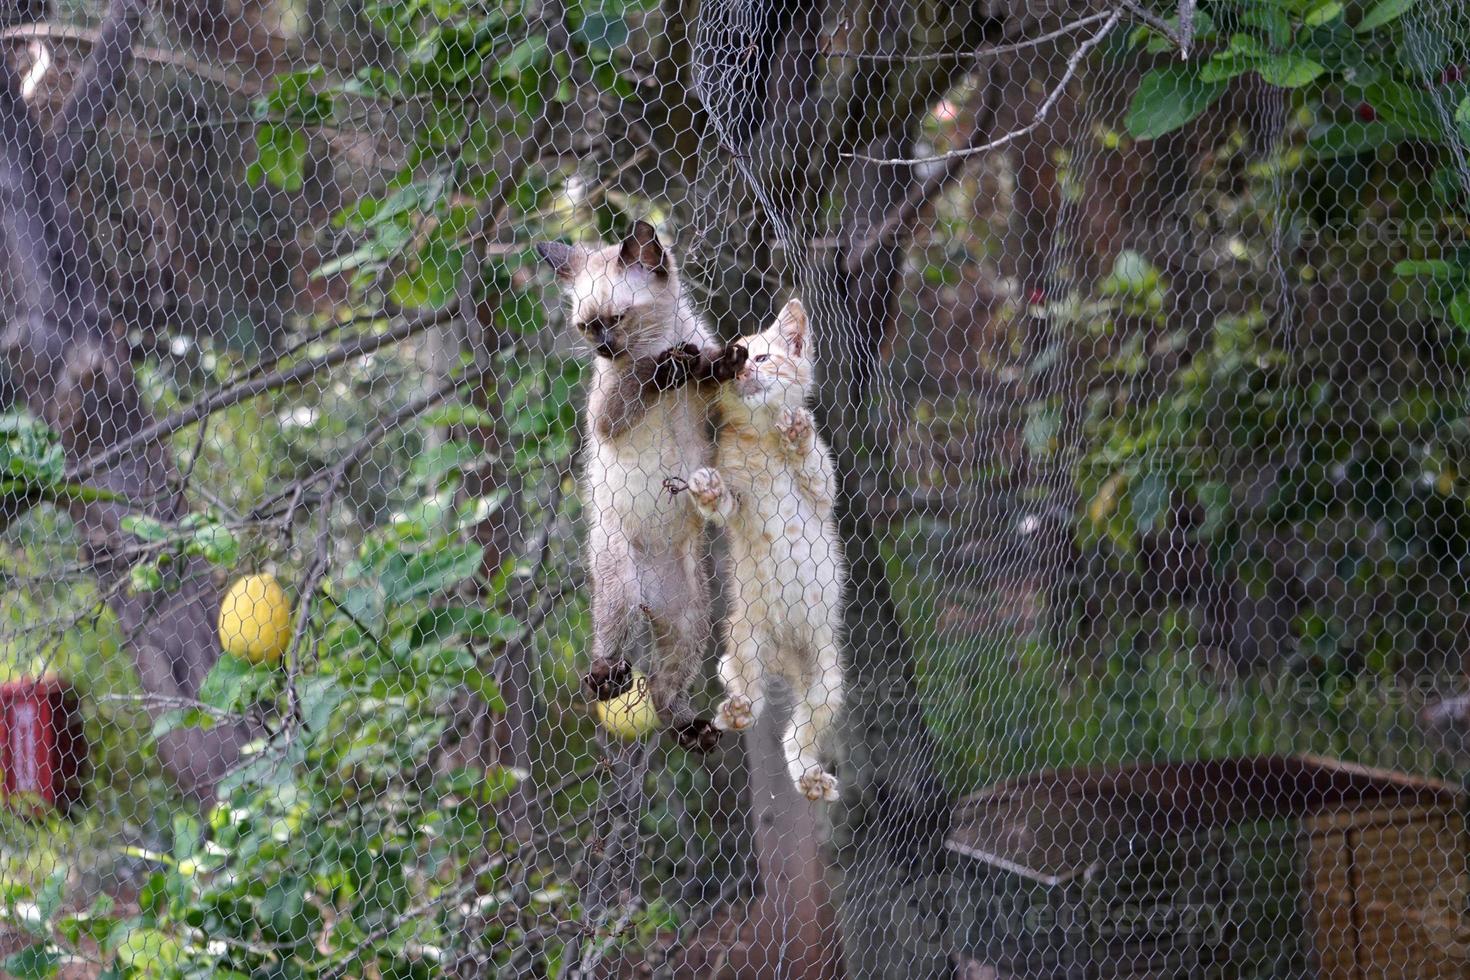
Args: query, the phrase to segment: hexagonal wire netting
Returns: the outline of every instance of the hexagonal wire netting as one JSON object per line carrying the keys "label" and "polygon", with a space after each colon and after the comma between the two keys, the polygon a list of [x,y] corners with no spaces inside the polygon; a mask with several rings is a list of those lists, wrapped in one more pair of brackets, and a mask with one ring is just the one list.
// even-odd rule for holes
{"label": "hexagonal wire netting", "polygon": [[1215,0],[948,4],[933,0],[14,0],[0,5],[0,290],[5,316],[0,415],[0,973],[18,977],[1464,977],[1470,955],[1464,827],[1470,579],[1470,249],[1470,14],[1452,0]]}

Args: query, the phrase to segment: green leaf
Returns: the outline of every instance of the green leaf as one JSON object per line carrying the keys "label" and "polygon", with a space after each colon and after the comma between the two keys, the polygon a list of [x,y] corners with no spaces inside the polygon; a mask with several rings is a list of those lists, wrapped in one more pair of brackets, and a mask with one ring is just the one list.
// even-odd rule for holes
{"label": "green leaf", "polygon": [[235,710],[253,687],[252,682],[255,678],[255,671],[251,664],[241,658],[224,653],[209,672],[200,688],[199,699],[206,704],[225,711]]}
{"label": "green leaf", "polygon": [[436,307],[446,304],[454,294],[467,252],[465,247],[452,245],[444,238],[436,235],[428,240],[420,251],[412,269],[395,280],[391,292],[394,301],[405,307]]}
{"label": "green leaf", "polygon": [[1470,291],[1462,291],[1451,300],[1448,311],[1453,322],[1462,330],[1470,331]]}
{"label": "green leaf", "polygon": [[573,33],[573,37],[586,47],[610,50],[624,46],[628,42],[629,28],[624,15],[592,12],[585,15],[580,26]]}
{"label": "green leaf", "polygon": [[1366,13],[1355,28],[1357,32],[1367,32],[1387,24],[1401,16],[1414,6],[1415,0],[1382,0],[1378,4]]}
{"label": "green leaf", "polygon": [[1128,295],[1138,297],[1146,296],[1154,292],[1158,287],[1160,279],[1158,272],[1144,256],[1134,250],[1124,250],[1116,257],[1112,272],[1100,285],[1101,292],[1105,295]]}
{"label": "green leaf", "polygon": [[487,672],[476,667],[464,670],[460,680],[467,688],[478,696],[491,711],[503,712],[507,707],[502,697],[498,682]]}
{"label": "green leaf", "polygon": [[1249,4],[1240,14],[1243,23],[1266,31],[1273,46],[1281,47],[1289,42],[1291,34],[1291,23],[1286,10],[1277,5]]}
{"label": "green leaf", "polygon": [[1345,6],[1340,2],[1325,2],[1308,11],[1303,19],[1303,24],[1308,27],[1322,26],[1335,20],[1342,15]]}
{"label": "green leaf", "polygon": [[518,77],[522,72],[538,63],[547,49],[546,39],[544,35],[534,35],[523,40],[506,56],[499,61],[498,68],[499,74],[503,77]]}
{"label": "green leaf", "polygon": [[317,737],[328,731],[331,717],[347,696],[347,692],[339,686],[334,678],[328,675],[314,675],[305,679],[299,686],[303,725]]}
{"label": "green leaf", "polygon": [[187,549],[190,553],[200,555],[213,564],[220,565],[231,565],[238,559],[240,549],[238,540],[230,530],[222,525],[215,524],[199,528],[193,535]]}
{"label": "green leaf", "polygon": [[27,414],[18,412],[0,413],[0,472],[30,482],[54,485],[62,480],[65,468],[63,453],[56,433],[43,423]]}
{"label": "green leaf", "polygon": [[1405,260],[1399,262],[1393,267],[1393,271],[1396,275],[1404,277],[1417,277],[1426,276],[1438,279],[1452,278],[1458,269],[1454,264],[1445,260]]}
{"label": "green leaf", "polygon": [[1129,490],[1132,513],[1136,529],[1139,534],[1148,534],[1157,530],[1170,502],[1170,483],[1164,475],[1149,471],[1131,483]]}
{"label": "green leaf", "polygon": [[1392,79],[1384,78],[1364,87],[1364,96],[1377,112],[1380,121],[1407,131],[1408,135],[1437,143],[1443,142],[1446,137],[1439,112],[1429,93]]}
{"label": "green leaf", "polygon": [[1226,85],[1223,81],[1207,82],[1200,78],[1197,65],[1172,65],[1148,72],[1142,79],[1133,99],[1125,124],[1129,133],[1138,139],[1154,139],[1180,128],[1196,118],[1224,92]]}
{"label": "green leaf", "polygon": [[247,169],[247,179],[254,183],[268,182],[290,192],[299,191],[304,184],[303,173],[308,147],[307,137],[303,131],[282,124],[262,124],[257,131],[257,156]]}
{"label": "green leaf", "polygon": [[16,980],[40,980],[54,976],[61,960],[60,953],[50,948],[47,944],[37,943],[9,956],[0,964],[3,974]]}
{"label": "green leaf", "polygon": [[153,517],[139,514],[130,514],[121,519],[120,526],[123,531],[143,540],[154,542],[166,540],[171,532],[169,527]]}
{"label": "green leaf", "polygon": [[391,603],[402,603],[417,598],[437,594],[461,583],[478,572],[483,557],[481,546],[473,542],[464,542],[435,551],[416,555],[400,569],[386,568],[382,583],[386,599]]}
{"label": "green leaf", "polygon": [[1216,53],[1208,62],[1201,66],[1199,77],[1202,82],[1209,83],[1228,81],[1256,68],[1260,62],[1259,58],[1252,56],[1244,56],[1227,52]]}
{"label": "green leaf", "polygon": [[176,860],[181,861],[192,857],[202,849],[203,825],[197,815],[186,813],[173,815],[172,824],[173,856]]}
{"label": "green leaf", "polygon": [[1403,131],[1382,122],[1366,123],[1353,122],[1344,124],[1328,124],[1314,129],[1308,134],[1307,149],[1315,158],[1323,160],[1368,152],[1399,141],[1406,137]]}
{"label": "green leaf", "polygon": [[412,477],[423,483],[436,483],[447,474],[462,469],[473,464],[480,459],[484,452],[481,447],[467,441],[451,440],[436,446],[414,459],[411,469]]}
{"label": "green leaf", "polygon": [[1233,511],[1233,496],[1229,484],[1222,481],[1201,481],[1194,486],[1194,494],[1204,513],[1204,519],[1198,532],[1205,537],[1210,537],[1221,531],[1228,523]]}
{"label": "green leaf", "polygon": [[501,766],[486,770],[481,791],[481,800],[485,803],[495,803],[509,795],[526,777],[526,772],[514,768]]}
{"label": "green leaf", "polygon": [[180,708],[170,710],[160,715],[155,721],[152,728],[152,736],[155,740],[177,729],[190,727],[208,730],[215,726],[215,716],[198,708]]}
{"label": "green leaf", "polygon": [[497,423],[495,416],[476,406],[459,403],[449,403],[430,410],[419,417],[420,424],[428,428],[455,426],[492,426]]}
{"label": "green leaf", "polygon": [[281,74],[275,77],[275,90],[267,96],[256,101],[256,114],[262,118],[274,113],[294,121],[309,125],[319,125],[330,121],[334,110],[333,93],[313,90],[314,83],[325,76],[325,69],[318,65],[302,71]]}
{"label": "green leaf", "polygon": [[258,909],[258,919],[262,935],[268,942],[294,945],[306,941],[313,931],[314,909],[306,902],[306,886],[303,879],[289,875],[269,885],[260,901]]}
{"label": "green leaf", "polygon": [[1461,141],[1470,145],[1470,96],[1466,96],[1458,105],[1454,118]]}
{"label": "green leaf", "polygon": [[477,608],[462,606],[447,606],[428,610],[416,622],[411,635],[411,642],[418,644],[430,640],[442,640],[464,634],[477,638],[501,641],[517,636],[521,630],[521,624],[514,617]]}
{"label": "green leaf", "polygon": [[1285,88],[1297,88],[1314,80],[1325,71],[1325,67],[1312,59],[1292,52],[1269,59],[1257,67],[1257,72],[1266,83]]}
{"label": "green leaf", "polygon": [[51,874],[36,895],[37,912],[42,923],[48,923],[62,905],[68,873],[67,867],[61,867]]}
{"label": "green leaf", "polygon": [[136,927],[130,930],[117,948],[116,957],[121,964],[144,976],[165,974],[179,961],[182,951],[179,943],[166,933],[156,929]]}
{"label": "green leaf", "polygon": [[129,574],[129,587],[133,594],[138,594],[156,591],[164,588],[164,578],[157,561],[145,561],[133,566]]}

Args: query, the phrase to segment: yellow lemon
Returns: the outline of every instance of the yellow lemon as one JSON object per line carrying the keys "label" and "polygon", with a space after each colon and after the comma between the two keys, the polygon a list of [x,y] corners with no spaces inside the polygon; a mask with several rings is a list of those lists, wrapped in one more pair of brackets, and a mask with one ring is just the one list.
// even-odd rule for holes
{"label": "yellow lemon", "polygon": [[220,641],[225,652],[257,664],[278,662],[290,643],[292,631],[290,600],[274,576],[267,574],[245,576],[234,582],[223,599],[218,621]]}
{"label": "yellow lemon", "polygon": [[596,703],[596,711],[600,722],[608,733],[618,738],[630,740],[640,738],[662,727],[662,722],[648,693],[647,679],[643,673],[635,669],[632,673],[632,684],[625,693],[609,700]]}

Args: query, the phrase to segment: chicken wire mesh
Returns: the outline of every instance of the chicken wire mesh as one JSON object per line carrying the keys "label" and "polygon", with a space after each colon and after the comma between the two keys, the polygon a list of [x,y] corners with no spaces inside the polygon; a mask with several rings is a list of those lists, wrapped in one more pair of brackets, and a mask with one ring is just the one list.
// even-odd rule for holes
{"label": "chicken wire mesh", "polygon": [[1050,3],[753,0],[29,1],[0,4],[0,242],[4,242],[0,513],[0,972],[19,977],[1463,977],[1467,958],[1464,765],[1469,342],[1470,15],[1451,0]]}

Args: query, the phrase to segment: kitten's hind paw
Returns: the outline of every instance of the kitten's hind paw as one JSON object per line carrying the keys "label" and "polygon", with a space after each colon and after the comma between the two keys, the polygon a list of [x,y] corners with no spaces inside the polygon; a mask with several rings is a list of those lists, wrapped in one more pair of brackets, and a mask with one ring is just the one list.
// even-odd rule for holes
{"label": "kitten's hind paw", "polygon": [[666,733],[678,744],[687,750],[705,753],[712,751],[718,746],[722,733],[715,723],[705,719],[695,719],[687,723],[670,726]]}
{"label": "kitten's hind paw", "polygon": [[750,727],[755,719],[754,707],[750,699],[742,696],[735,696],[726,699],[717,710],[713,724],[721,730],[742,731]]}
{"label": "kitten's hind paw", "polygon": [[781,410],[777,420],[776,427],[787,449],[798,454],[804,454],[812,448],[814,441],[814,421],[810,412],[805,409],[792,409],[788,407]]}
{"label": "kitten's hind paw", "polygon": [[633,685],[633,673],[631,665],[625,660],[613,661],[598,659],[591,664],[587,673],[582,680],[582,686],[588,697],[598,701],[608,701],[618,697],[627,692]]}
{"label": "kitten's hind paw", "polygon": [[839,799],[839,784],[835,776],[818,768],[812,768],[805,773],[796,781],[797,789],[810,801],[815,802],[819,801],[834,802]]}

